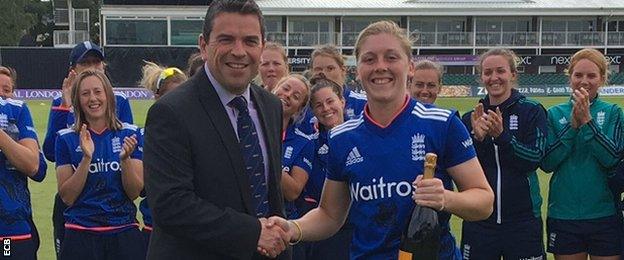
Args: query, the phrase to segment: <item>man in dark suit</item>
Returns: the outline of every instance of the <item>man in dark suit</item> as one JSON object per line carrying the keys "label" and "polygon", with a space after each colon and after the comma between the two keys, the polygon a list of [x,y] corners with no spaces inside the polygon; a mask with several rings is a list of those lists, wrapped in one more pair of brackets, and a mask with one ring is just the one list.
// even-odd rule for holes
{"label": "man in dark suit", "polygon": [[147,197],[153,213],[154,227],[148,251],[148,259],[261,259],[267,256],[274,257],[287,247],[288,241],[283,230],[267,221],[267,217],[275,215],[283,216],[283,199],[280,187],[281,119],[281,104],[278,99],[261,88],[250,83],[257,73],[259,59],[264,43],[264,25],[261,12],[253,0],[218,0],[211,3],[206,15],[203,32],[199,39],[201,54],[206,63],[198,73],[185,83],[156,102],[150,109],[147,115],[144,158]]}

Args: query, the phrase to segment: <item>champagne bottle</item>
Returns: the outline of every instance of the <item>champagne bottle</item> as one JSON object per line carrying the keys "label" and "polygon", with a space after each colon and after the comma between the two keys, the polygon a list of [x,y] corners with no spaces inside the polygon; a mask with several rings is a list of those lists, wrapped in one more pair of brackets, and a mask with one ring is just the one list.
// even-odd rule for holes
{"label": "champagne bottle", "polygon": [[[439,255],[440,245],[441,229],[439,225],[437,212],[432,208],[415,205],[408,225],[403,232],[401,239],[399,257],[400,260],[416,259],[421,260],[437,260]],[[431,179],[434,175],[437,159],[437,155],[433,153],[427,153],[425,156],[423,179]]]}

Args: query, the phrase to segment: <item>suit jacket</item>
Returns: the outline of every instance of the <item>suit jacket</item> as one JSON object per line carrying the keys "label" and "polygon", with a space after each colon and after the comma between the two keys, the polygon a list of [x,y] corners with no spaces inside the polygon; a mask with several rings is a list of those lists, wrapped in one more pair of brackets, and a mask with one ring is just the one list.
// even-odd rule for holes
{"label": "suit jacket", "polygon": [[[154,227],[148,251],[148,259],[263,259],[256,251],[261,226],[252,207],[249,178],[244,169],[244,164],[237,137],[224,108],[206,73],[202,70],[185,83],[156,102],[149,110],[146,122],[144,151],[145,183],[148,201],[153,213]],[[265,137],[269,166],[268,190],[269,214],[283,216],[284,205],[280,187],[281,165],[281,141],[282,107],[278,99],[258,86],[251,85],[250,94],[256,107]]]}

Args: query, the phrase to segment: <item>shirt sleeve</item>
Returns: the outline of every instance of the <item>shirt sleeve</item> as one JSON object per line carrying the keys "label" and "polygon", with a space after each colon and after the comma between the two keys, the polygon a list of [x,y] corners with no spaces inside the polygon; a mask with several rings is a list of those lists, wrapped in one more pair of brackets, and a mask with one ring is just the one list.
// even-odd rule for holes
{"label": "shirt sleeve", "polygon": [[27,106],[26,103],[23,103],[21,111],[18,116],[20,118],[16,118],[16,123],[19,130],[19,140],[29,138],[33,138],[31,139],[37,140],[36,130],[35,130],[32,119],[31,115]]}
{"label": "shirt sleeve", "polygon": [[54,162],[55,160],[55,143],[57,136],[58,131],[67,127],[68,117],[70,113],[70,109],[66,107],[61,106],[61,99],[60,98],[53,100],[50,110],[48,121],[47,129],[43,144],[43,152],[47,160]]}
{"label": "shirt sleeve", "polygon": [[476,157],[476,153],[474,148],[472,139],[462,121],[457,116],[449,116],[449,127],[446,134],[446,138],[444,154],[446,169],[457,165]]}
{"label": "shirt sleeve", "polygon": [[586,143],[595,159],[605,168],[611,168],[617,165],[621,157],[622,151],[622,136],[623,126],[622,117],[623,117],[621,108],[614,104],[609,114],[609,122],[601,128],[596,122],[594,118],[580,128],[580,133],[582,136],[584,142]]}
{"label": "shirt sleeve", "polygon": [[548,129],[546,149],[544,155],[540,164],[540,168],[547,173],[556,171],[564,160],[570,155],[574,146],[578,134],[578,130],[571,127],[570,123],[568,121],[559,131],[556,127],[559,119],[556,119],[557,115],[557,111],[554,107],[548,110],[548,114],[547,131]]}
{"label": "shirt sleeve", "polygon": [[135,131],[135,133],[137,141],[137,145],[134,150],[130,156],[131,158],[141,160],[143,159],[143,139],[144,129],[142,128]]}
{"label": "shirt sleeve", "polygon": [[43,153],[40,150],[39,155],[39,165],[37,173],[34,176],[30,177],[33,180],[37,182],[42,182],[44,179],[46,175],[47,171],[47,164],[44,157]]}
{"label": "shirt sleeve", "polygon": [[55,151],[56,167],[62,166],[64,165],[71,164],[71,157],[69,149],[65,139],[61,137],[63,136],[58,135],[57,136],[55,143]]}
{"label": "shirt sleeve", "polygon": [[130,124],[133,124],[133,118],[131,108],[128,99],[124,96],[126,95],[116,95],[117,99],[117,103],[118,115],[120,121],[123,122]]}
{"label": "shirt sleeve", "polygon": [[326,170],[327,172],[327,179],[336,181],[345,182],[348,180],[346,175],[344,172],[344,160],[340,157],[343,157],[339,154],[339,150],[336,146],[338,143],[335,138],[330,137],[328,143],[328,157]]}
{"label": "shirt sleeve", "polygon": [[521,125],[521,130],[522,134],[518,133],[517,136],[513,135],[509,129],[505,127],[499,137],[494,138],[494,142],[499,146],[500,156],[505,165],[509,165],[521,173],[529,173],[536,170],[544,154],[548,132],[547,127],[547,119],[545,109],[540,105],[536,105],[530,108],[527,123]]}
{"label": "shirt sleeve", "polygon": [[312,173],[312,163],[314,156],[314,148],[313,141],[309,140],[306,139],[306,142],[304,146],[299,153],[293,163],[293,166],[297,166],[301,168],[306,171],[308,175]]}

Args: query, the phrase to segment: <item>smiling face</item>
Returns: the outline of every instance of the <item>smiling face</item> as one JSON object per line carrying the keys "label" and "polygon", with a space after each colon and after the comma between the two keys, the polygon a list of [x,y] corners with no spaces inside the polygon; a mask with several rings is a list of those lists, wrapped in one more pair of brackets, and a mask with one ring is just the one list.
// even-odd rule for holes
{"label": "smiling face", "polygon": [[488,92],[492,104],[496,105],[501,103],[510,97],[513,84],[516,78],[516,72],[513,72],[508,61],[504,56],[498,55],[491,55],[482,60],[481,67],[481,75],[480,75],[482,83]]}
{"label": "smiling face", "polygon": [[331,87],[323,87],[315,92],[311,99],[311,105],[314,114],[318,120],[320,124],[324,126],[328,129],[331,129],[339,124],[343,123],[344,119],[343,113],[345,105],[345,100],[341,98],[333,91]]}
{"label": "smiling face", "polygon": [[85,116],[85,119],[90,122],[93,122],[97,120],[104,120],[106,116],[107,106],[107,97],[103,82],[99,78],[95,76],[88,76],[82,80],[78,88],[79,101],[80,107]]}
{"label": "smiling face", "polygon": [[312,71],[314,76],[321,74],[323,74],[326,78],[331,80],[337,83],[341,86],[343,86],[345,82],[346,73],[346,69],[339,64],[334,58],[326,55],[319,55],[314,58],[313,63]]}
{"label": "smiling face", "polygon": [[104,63],[102,59],[98,56],[95,54],[91,53],[87,53],[84,58],[79,61],[76,65],[74,69],[76,73],[81,73],[81,72],[89,69],[92,70],[98,70],[102,72],[104,72]]}
{"label": "smiling face", "polygon": [[415,70],[414,75],[411,82],[409,90],[410,95],[414,98],[423,103],[432,104],[436,101],[437,97],[441,90],[440,81],[437,71],[432,69],[422,69],[420,70]]}
{"label": "smiling face", "polygon": [[259,18],[255,15],[223,12],[217,15],[212,22],[213,27],[207,39],[200,35],[200,48],[203,58],[206,62],[211,73],[218,82],[231,93],[236,94],[242,94],[245,90],[250,82],[257,74],[259,61],[263,46]]}
{"label": "smiling face", "polygon": [[586,89],[588,91],[590,99],[595,98],[600,87],[604,84],[605,80],[604,76],[600,72],[598,65],[591,61],[587,59],[582,59],[577,62],[573,68],[573,71],[570,71],[570,84],[572,89],[575,90],[582,88]]}
{"label": "smiling face", "polygon": [[260,65],[259,70],[262,81],[265,87],[268,91],[272,91],[274,88],[276,83],[288,73],[286,65],[283,59],[283,55],[276,50],[271,49],[267,50],[264,50],[260,58]]}
{"label": "smiling face", "polygon": [[305,105],[309,92],[307,86],[300,80],[294,77],[289,77],[277,85],[274,90],[274,94],[279,98],[282,103],[284,118],[289,118],[296,114],[300,112]]}
{"label": "smiling face", "polygon": [[406,91],[407,78],[413,76],[413,64],[405,52],[398,38],[388,33],[379,33],[381,34],[371,35],[366,37],[361,45],[357,68],[359,77],[366,92],[369,102],[378,102],[382,103],[395,102],[403,102]]}
{"label": "smiling face", "polygon": [[0,74],[0,97],[5,98],[12,98],[13,96],[13,88],[14,88],[12,79],[8,76],[3,74]]}

